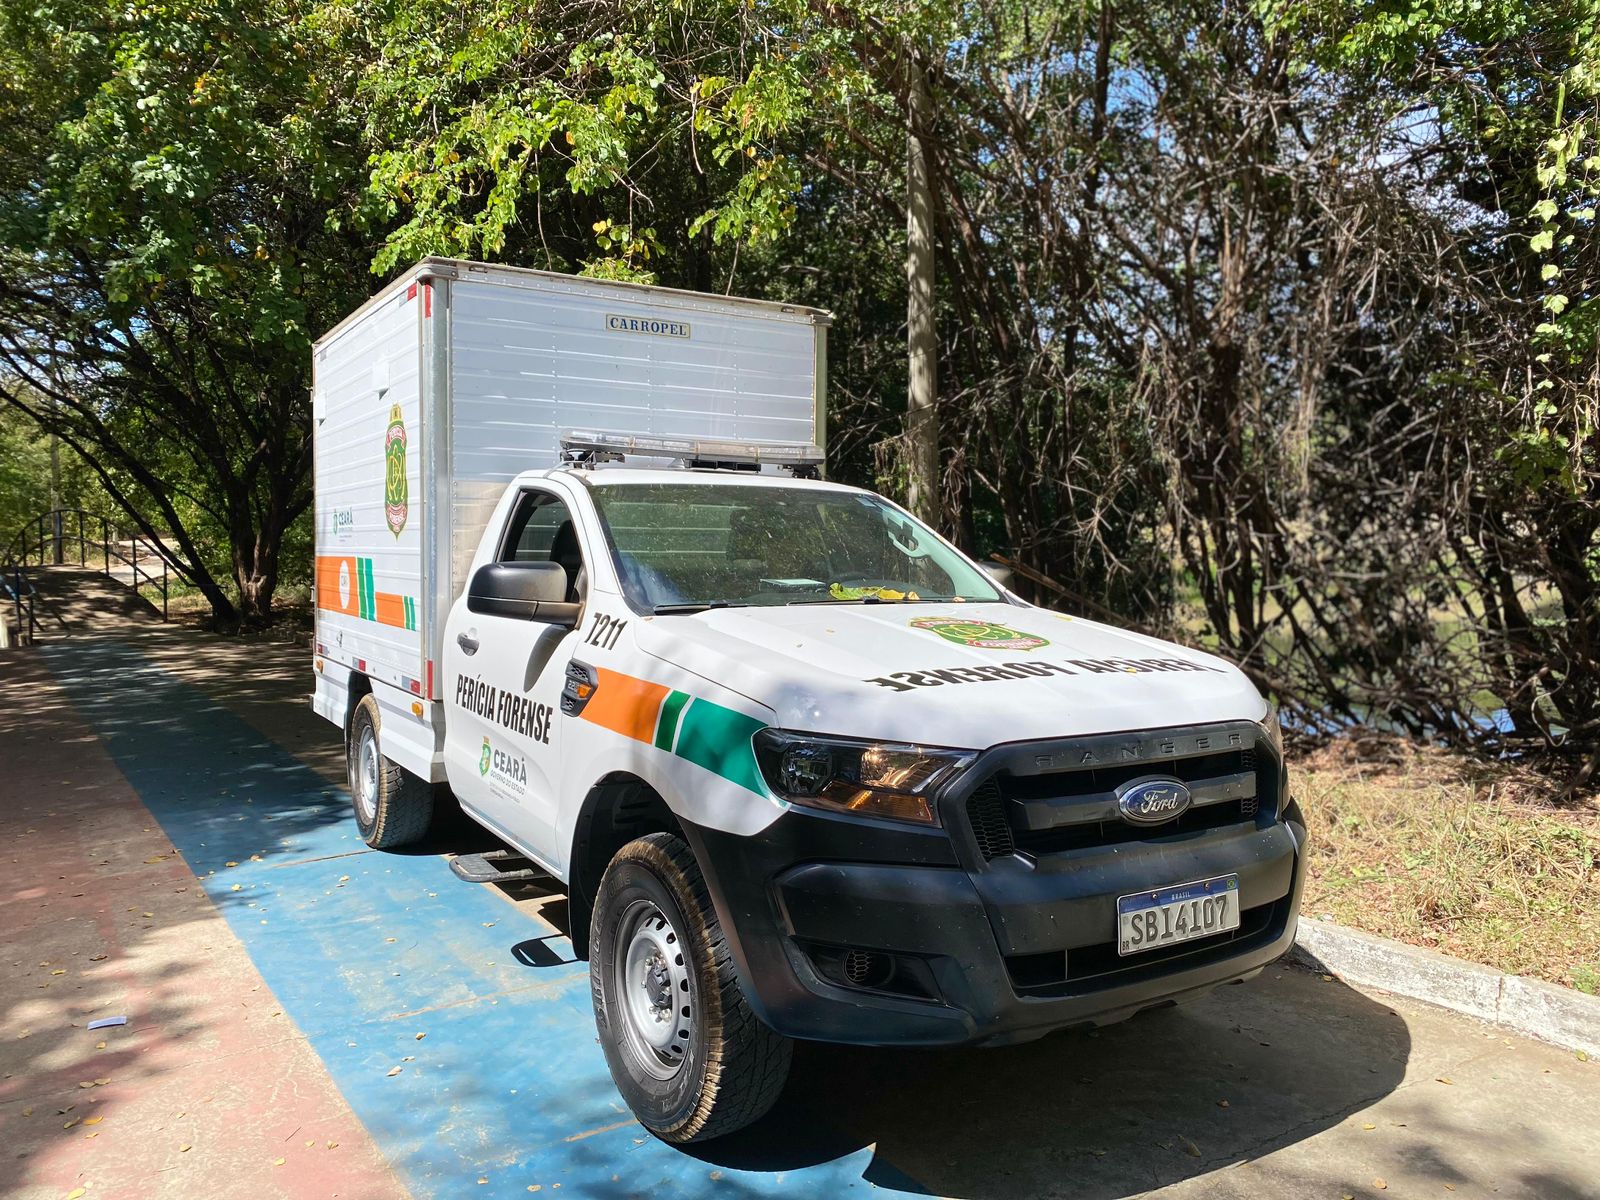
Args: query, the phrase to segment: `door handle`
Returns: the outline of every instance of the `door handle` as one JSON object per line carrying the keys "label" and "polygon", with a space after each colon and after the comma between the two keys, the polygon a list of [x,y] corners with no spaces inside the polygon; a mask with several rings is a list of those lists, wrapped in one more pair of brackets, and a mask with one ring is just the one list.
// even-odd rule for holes
{"label": "door handle", "polygon": [[471,655],[475,654],[479,648],[480,644],[479,640],[475,637],[471,636],[466,632],[458,634],[457,641],[459,646],[466,654]]}

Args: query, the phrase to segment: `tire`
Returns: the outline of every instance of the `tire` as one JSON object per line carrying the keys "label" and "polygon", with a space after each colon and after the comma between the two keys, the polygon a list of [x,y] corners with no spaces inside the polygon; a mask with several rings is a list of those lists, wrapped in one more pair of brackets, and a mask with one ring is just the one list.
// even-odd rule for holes
{"label": "tire", "polygon": [[792,1043],[763,1025],[749,1007],[736,976],[731,955],[692,851],[679,837],[659,832],[628,843],[616,854],[602,878],[591,923],[590,974],[596,1024],[612,1078],[639,1122],[665,1141],[679,1144],[709,1140],[742,1128],[767,1113],[783,1090],[791,1063]]}
{"label": "tire", "polygon": [[421,780],[388,759],[382,752],[380,712],[375,698],[369,694],[360,699],[353,715],[347,745],[347,770],[356,822],[366,844],[377,849],[395,848],[417,842],[427,834],[433,815],[433,788],[429,782]]}

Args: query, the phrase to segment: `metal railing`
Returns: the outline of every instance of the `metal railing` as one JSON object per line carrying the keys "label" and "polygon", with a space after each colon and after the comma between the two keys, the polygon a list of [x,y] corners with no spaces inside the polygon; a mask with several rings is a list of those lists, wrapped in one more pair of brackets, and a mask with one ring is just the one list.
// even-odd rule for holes
{"label": "metal railing", "polygon": [[[136,592],[144,585],[160,588],[162,621],[168,621],[169,563],[159,545],[137,531],[127,533],[104,516],[73,507],[44,512],[17,531],[0,557],[0,600],[13,609],[18,637],[32,642],[38,633],[37,593],[29,576],[29,569],[71,564],[74,542],[78,567],[89,567],[97,550],[105,576],[128,583]],[[128,567],[129,580],[113,572],[113,560]],[[154,572],[159,562],[160,574]]]}

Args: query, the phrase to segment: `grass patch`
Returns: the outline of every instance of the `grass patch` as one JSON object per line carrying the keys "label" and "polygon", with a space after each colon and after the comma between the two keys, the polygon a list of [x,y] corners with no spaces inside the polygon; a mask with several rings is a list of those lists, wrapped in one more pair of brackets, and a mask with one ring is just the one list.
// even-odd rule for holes
{"label": "grass patch", "polygon": [[1293,790],[1307,818],[1312,844],[1303,911],[1312,920],[1326,913],[1339,922],[1514,973],[1537,977],[1593,994],[1600,992],[1600,809],[1593,797],[1556,806],[1554,785],[1538,776],[1512,768],[1491,767],[1444,752],[1392,739],[1342,739],[1291,759]]}

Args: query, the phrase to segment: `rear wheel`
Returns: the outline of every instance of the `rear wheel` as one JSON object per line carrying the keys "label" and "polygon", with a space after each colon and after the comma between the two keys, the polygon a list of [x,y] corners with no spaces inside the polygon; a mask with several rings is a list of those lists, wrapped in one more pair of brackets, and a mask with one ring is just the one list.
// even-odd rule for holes
{"label": "rear wheel", "polygon": [[366,843],[374,848],[393,848],[413,843],[425,836],[433,815],[433,786],[406,771],[382,754],[381,718],[376,699],[368,693],[358,704],[352,719],[347,748],[347,767],[357,825]]}
{"label": "rear wheel", "polygon": [[691,850],[679,837],[654,833],[630,843],[617,853],[602,879],[591,925],[590,976],[597,1027],[614,1082],[641,1123],[668,1142],[704,1141],[742,1128],[767,1112],[783,1090],[791,1060],[791,1043],[762,1024],[750,1009],[736,977],[730,953]]}

